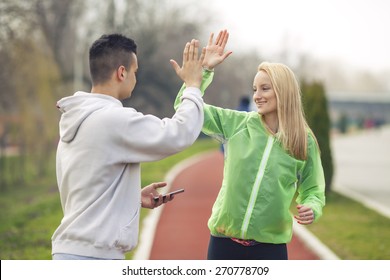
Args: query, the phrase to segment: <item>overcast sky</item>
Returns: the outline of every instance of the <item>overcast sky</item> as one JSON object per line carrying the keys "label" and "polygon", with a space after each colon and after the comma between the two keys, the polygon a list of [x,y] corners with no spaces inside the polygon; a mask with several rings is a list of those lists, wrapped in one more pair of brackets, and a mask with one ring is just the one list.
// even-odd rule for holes
{"label": "overcast sky", "polygon": [[377,70],[390,69],[390,0],[265,0],[209,0],[209,4],[216,12],[215,16],[218,23],[215,32],[223,28],[227,28],[231,35],[229,43],[229,50],[238,51],[242,48],[256,48],[263,57],[269,55],[271,58],[287,47],[293,54],[307,53],[318,59],[337,59],[342,63],[359,68],[377,71]]}

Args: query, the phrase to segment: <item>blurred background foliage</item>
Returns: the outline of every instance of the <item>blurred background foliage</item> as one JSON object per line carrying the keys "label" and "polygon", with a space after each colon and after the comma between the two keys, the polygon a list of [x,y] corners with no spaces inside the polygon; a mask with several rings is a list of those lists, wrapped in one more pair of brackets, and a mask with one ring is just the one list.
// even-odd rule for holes
{"label": "blurred background foliage", "polygon": [[[57,139],[59,114],[55,106],[56,101],[62,97],[70,95],[79,90],[89,91],[91,86],[90,82],[88,62],[88,49],[92,42],[104,33],[121,33],[133,38],[137,42],[139,63],[138,82],[131,99],[123,101],[124,105],[133,107],[146,114],[150,113],[162,117],[171,117],[174,112],[172,104],[181,83],[168,62],[172,58],[180,62],[184,43],[194,38],[198,38],[204,46],[211,31],[216,33],[220,30],[209,30],[208,26],[215,24],[213,13],[199,3],[193,5],[188,1],[184,3],[165,0],[161,1],[153,0],[148,1],[134,0],[130,1],[56,0],[3,0],[0,4],[0,64],[3,68],[0,72],[0,191],[21,186],[26,182],[42,177],[52,170]],[[219,69],[205,99],[208,103],[234,109],[243,95],[251,96],[252,80],[261,56],[250,52],[232,55]],[[317,120],[310,123],[315,127]]]}
{"label": "blurred background foliage", "polygon": [[[92,42],[104,33],[122,33],[137,41],[139,69],[137,78],[138,82],[131,98],[123,101],[124,105],[133,107],[146,114],[150,113],[162,117],[171,117],[174,112],[172,105],[181,83],[171,67],[169,59],[173,58],[180,63],[184,44],[193,38],[199,38],[202,46],[206,44],[210,33],[220,31],[207,28],[215,25],[213,12],[204,7],[205,4],[188,1],[184,3],[166,0],[133,1],[117,0],[102,1],[84,0],[3,0],[0,4],[0,64],[3,68],[0,72],[0,192],[21,187],[49,175],[55,165],[54,155],[58,138],[58,123],[60,115],[55,106],[57,100],[78,90],[89,91],[91,86],[89,77],[88,50]],[[205,98],[206,102],[219,106],[230,108],[236,108],[242,95],[251,97],[253,77],[261,60],[261,54],[249,51],[246,53],[234,54],[219,68]],[[315,133],[322,134],[319,138],[324,160],[331,162],[329,143],[329,125],[324,88],[319,81],[314,84],[307,78],[302,90],[307,92],[307,102],[317,104],[309,107],[310,111],[307,115]],[[324,164],[330,175],[332,168],[331,164]],[[326,181],[330,185],[331,174]],[[323,99],[317,103],[318,96]]]}
{"label": "blurred background foliage", "polygon": [[330,191],[334,171],[330,140],[331,121],[328,110],[328,105],[324,85],[319,82],[308,82],[304,80],[301,83],[303,105],[308,123],[316,137],[320,148],[322,164],[324,169],[324,173],[326,186],[326,192]]}

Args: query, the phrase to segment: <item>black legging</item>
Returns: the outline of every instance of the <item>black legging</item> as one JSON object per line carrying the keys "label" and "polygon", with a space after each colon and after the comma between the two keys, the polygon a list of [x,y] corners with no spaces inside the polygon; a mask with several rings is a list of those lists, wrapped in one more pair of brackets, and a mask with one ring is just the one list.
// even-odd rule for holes
{"label": "black legging", "polygon": [[208,249],[208,254],[207,259],[210,260],[288,260],[287,248],[287,244],[282,244],[260,243],[253,246],[245,246],[238,243],[234,241],[229,238],[222,238],[211,236]]}

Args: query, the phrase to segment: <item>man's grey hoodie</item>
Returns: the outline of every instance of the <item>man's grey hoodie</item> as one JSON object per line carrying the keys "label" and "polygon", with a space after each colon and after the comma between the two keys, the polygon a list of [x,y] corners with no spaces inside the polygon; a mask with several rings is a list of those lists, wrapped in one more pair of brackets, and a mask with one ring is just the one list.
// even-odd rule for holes
{"label": "man's grey hoodie", "polygon": [[187,88],[183,95],[183,102],[172,118],[161,119],[151,115],[145,115],[131,108],[125,108],[120,101],[108,95],[82,92],[77,92],[72,96],[61,99],[56,105],[62,113],[60,124],[60,140],[58,145],[56,163],[57,180],[64,217],[52,238],[52,253],[62,253],[109,259],[124,259],[124,254],[137,246],[139,229],[139,218],[141,203],[141,182],[140,163],[159,160],[183,150],[193,144],[200,132],[203,124],[203,102],[200,90],[196,88]]}

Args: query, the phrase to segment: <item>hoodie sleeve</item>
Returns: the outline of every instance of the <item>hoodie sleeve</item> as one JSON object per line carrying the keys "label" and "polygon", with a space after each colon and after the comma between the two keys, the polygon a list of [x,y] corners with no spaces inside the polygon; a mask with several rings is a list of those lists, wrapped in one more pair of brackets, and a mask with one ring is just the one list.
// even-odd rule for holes
{"label": "hoodie sleeve", "polygon": [[179,105],[175,114],[172,118],[167,118],[161,119],[152,115],[145,115],[132,109],[124,108],[120,110],[119,116],[115,116],[115,121],[120,119],[119,124],[107,124],[106,127],[113,129],[114,139],[114,147],[124,162],[143,162],[159,160],[183,150],[193,144],[199,135],[203,124],[203,101],[202,99],[200,89],[191,87],[184,90],[182,98],[182,103]]}
{"label": "hoodie sleeve", "polygon": [[[209,85],[210,85],[213,79],[214,73],[213,71],[204,70],[203,73],[202,81],[200,89],[202,96],[205,94],[205,91]],[[178,109],[180,104],[182,101],[182,97],[184,92],[186,88],[185,84],[183,84],[175,100],[174,105],[174,109],[176,110]]]}

